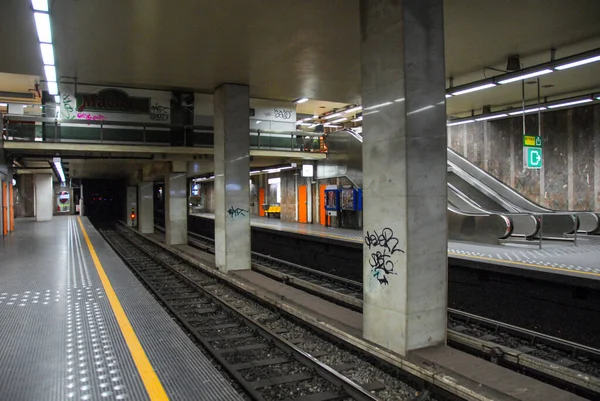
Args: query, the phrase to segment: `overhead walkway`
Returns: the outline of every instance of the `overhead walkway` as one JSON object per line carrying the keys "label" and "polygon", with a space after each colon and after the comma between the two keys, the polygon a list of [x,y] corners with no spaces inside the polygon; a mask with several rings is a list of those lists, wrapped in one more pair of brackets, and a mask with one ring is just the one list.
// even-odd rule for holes
{"label": "overhead walkway", "polygon": [[[214,127],[202,126],[191,126],[150,123],[112,122],[100,120],[93,121],[83,120],[62,120],[44,117],[15,115],[6,115],[4,119],[5,134],[3,136],[2,147],[8,151],[43,153],[51,151],[77,153],[153,154],[214,155]],[[288,157],[297,159],[316,160],[327,158],[326,150],[317,145],[309,147],[299,143],[298,138],[308,136],[320,139],[320,134],[301,132],[289,132],[254,130],[249,130],[250,140],[250,156]]]}

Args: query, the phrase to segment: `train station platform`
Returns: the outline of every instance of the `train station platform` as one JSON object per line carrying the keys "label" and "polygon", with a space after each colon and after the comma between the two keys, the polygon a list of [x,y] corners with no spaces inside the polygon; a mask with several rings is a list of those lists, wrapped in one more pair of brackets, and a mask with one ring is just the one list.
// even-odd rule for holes
{"label": "train station platform", "polygon": [[0,398],[13,401],[26,400],[238,400],[242,398],[137,279],[113,251],[86,218],[60,216],[49,222],[36,222],[31,219],[17,219],[15,233],[0,240],[0,313],[2,320],[0,327]]}
{"label": "train station platform", "polygon": [[[547,273],[554,273],[600,280],[600,266],[597,261],[600,260],[600,236],[580,236],[576,243],[544,240],[540,250],[537,242],[526,243],[522,241],[517,241],[495,246],[491,245],[452,241],[448,241],[448,253],[449,257],[482,264],[497,265]],[[363,242],[363,231],[323,226],[319,224],[309,224],[293,222],[284,222],[276,218],[252,217],[250,222],[253,227],[336,240],[359,244]],[[203,213],[190,215],[214,220],[214,214]]]}

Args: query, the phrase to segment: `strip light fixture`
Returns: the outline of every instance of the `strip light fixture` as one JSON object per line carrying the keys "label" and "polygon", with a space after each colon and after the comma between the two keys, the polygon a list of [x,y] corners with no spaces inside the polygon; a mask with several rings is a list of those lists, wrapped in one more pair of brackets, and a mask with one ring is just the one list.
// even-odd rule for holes
{"label": "strip light fixture", "polygon": [[310,99],[306,98],[299,98],[293,101],[295,102],[292,103],[301,104],[306,102]]}
{"label": "strip light fixture", "polygon": [[574,101],[563,103],[549,105],[548,108],[552,109],[553,108],[567,107],[568,106],[586,103],[591,102],[594,100],[590,98],[585,98],[587,99],[582,99]]}
{"label": "strip light fixture", "polygon": [[362,106],[357,106],[349,109],[344,110],[343,113],[348,113],[361,111],[362,110]]}
{"label": "strip light fixture", "polygon": [[545,69],[521,75],[519,75],[498,81],[498,84],[505,84],[526,79],[543,75],[554,72],[550,69]]}
{"label": "strip light fixture", "polygon": [[55,64],[55,60],[52,42],[52,33],[51,26],[48,3],[48,0],[31,0],[31,4],[34,11],[34,19],[38,36],[43,63],[46,77],[48,92],[49,94],[54,96],[55,103],[60,103],[60,96],[57,100],[58,90],[57,77]]}
{"label": "strip light fixture", "polygon": [[53,159],[53,163],[57,173],[61,181],[61,183],[65,183],[67,181],[66,180],[62,166],[61,159],[62,158],[56,157],[54,158]]}
{"label": "strip light fixture", "polygon": [[464,94],[481,90],[497,86],[495,83],[490,83],[486,84],[480,85],[465,89],[454,92],[450,95],[455,96],[456,96]]}
{"label": "strip light fixture", "polygon": [[475,119],[475,121],[482,121],[506,117],[509,115],[505,113],[501,113],[503,114],[500,114],[489,116],[478,118]]}
{"label": "strip light fixture", "polygon": [[512,116],[515,115],[526,114],[539,111],[546,110],[546,107],[538,107],[540,108],[536,108],[525,110],[521,110],[513,112],[507,113]]}
{"label": "strip light fixture", "polygon": [[562,70],[567,69],[578,66],[588,64],[594,62],[600,61],[600,55],[596,56],[587,58],[569,63],[561,65],[560,65],[554,68],[557,70]]}
{"label": "strip light fixture", "polygon": [[349,120],[346,118],[340,118],[335,120],[334,120],[329,123],[333,124],[343,122]]}
{"label": "strip light fixture", "polygon": [[337,117],[340,117],[342,114],[338,112],[339,113],[335,113],[322,117],[327,120]]}

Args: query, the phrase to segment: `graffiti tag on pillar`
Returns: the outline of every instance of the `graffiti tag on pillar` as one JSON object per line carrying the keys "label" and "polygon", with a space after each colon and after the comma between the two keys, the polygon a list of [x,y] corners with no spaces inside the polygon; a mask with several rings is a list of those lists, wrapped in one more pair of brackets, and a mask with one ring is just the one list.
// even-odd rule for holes
{"label": "graffiti tag on pillar", "polygon": [[245,215],[250,211],[239,208],[234,208],[232,205],[228,210],[227,212],[232,219],[239,216],[247,216]]}
{"label": "graffiti tag on pillar", "polygon": [[394,234],[393,230],[389,228],[385,228],[379,233],[374,230],[371,232],[367,231],[364,241],[371,252],[369,262],[373,276],[376,278],[381,285],[388,285],[389,283],[387,276],[393,274],[398,274],[394,271],[395,263],[392,258],[395,253],[404,253],[404,250],[399,248],[399,240]]}

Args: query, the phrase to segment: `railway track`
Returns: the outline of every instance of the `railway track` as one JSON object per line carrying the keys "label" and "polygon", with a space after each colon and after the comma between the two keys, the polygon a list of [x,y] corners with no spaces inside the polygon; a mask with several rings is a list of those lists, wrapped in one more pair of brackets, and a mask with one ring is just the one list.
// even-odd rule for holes
{"label": "railway track", "polygon": [[428,390],[421,391],[384,371],[380,370],[369,361],[343,349],[274,311],[259,304],[208,274],[201,272],[195,267],[128,230],[122,228],[117,230],[101,230],[101,234],[126,263],[174,316],[202,346],[227,372],[252,400],[275,400],[290,399],[307,401],[330,400],[375,400],[384,399],[413,400],[433,400]]}
{"label": "railway track", "polygon": [[[448,308],[448,344],[457,348],[484,357],[493,362],[507,366],[587,397],[600,398],[600,350],[464,312]],[[324,298],[352,309],[362,311],[362,284],[360,283],[253,252],[253,269],[274,278],[316,294]],[[214,254],[214,240],[189,232],[189,245]]]}

